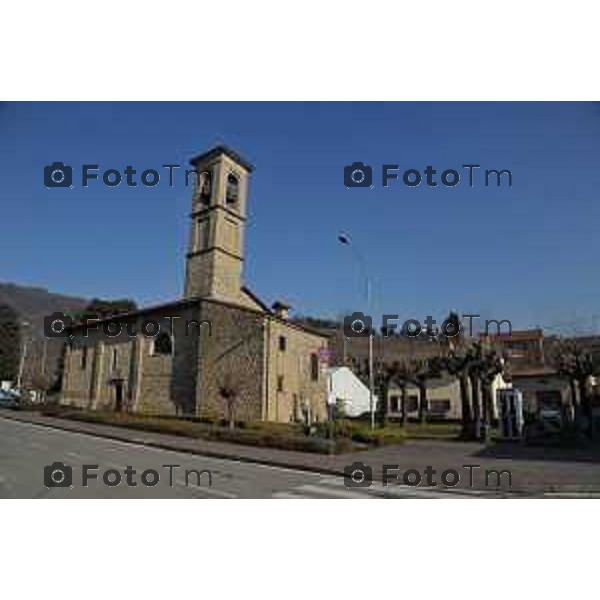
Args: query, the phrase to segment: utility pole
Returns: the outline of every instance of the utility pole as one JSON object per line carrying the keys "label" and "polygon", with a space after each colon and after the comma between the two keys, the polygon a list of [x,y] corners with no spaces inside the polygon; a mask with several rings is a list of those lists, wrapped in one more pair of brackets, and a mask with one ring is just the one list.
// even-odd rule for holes
{"label": "utility pole", "polygon": [[[23,342],[21,352],[18,375],[17,380],[17,389],[19,390],[21,389],[23,376],[26,357],[27,352],[28,340],[26,334],[23,337]],[[20,324],[22,328],[26,328],[30,326],[29,322],[24,321]]]}
{"label": "utility pole", "polygon": [[23,376],[26,357],[27,354],[28,340],[25,340],[23,344],[20,361],[17,382],[17,389],[19,390],[21,389]]}
{"label": "utility pole", "polygon": [[[343,244],[349,246],[354,252],[355,258],[364,277],[366,284],[366,299],[367,309],[370,316],[372,311],[372,290],[371,279],[367,273],[364,261],[361,255],[355,245],[351,243],[351,239],[348,234],[341,232],[338,236],[338,241]],[[369,386],[369,401],[371,429],[375,429],[375,413],[374,390],[373,339],[373,327],[369,333],[368,352]]]}

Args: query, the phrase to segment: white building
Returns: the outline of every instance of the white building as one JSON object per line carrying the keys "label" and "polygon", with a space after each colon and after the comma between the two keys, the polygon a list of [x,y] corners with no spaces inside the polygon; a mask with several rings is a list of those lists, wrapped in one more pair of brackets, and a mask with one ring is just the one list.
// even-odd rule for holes
{"label": "white building", "polygon": [[[370,413],[370,394],[369,389],[353,372],[349,367],[333,367],[326,370],[328,395],[327,396],[327,404],[330,409],[336,405],[341,408],[346,416],[355,417],[359,416],[365,413]],[[377,410],[377,396],[375,395],[373,400],[374,402],[374,410]]]}

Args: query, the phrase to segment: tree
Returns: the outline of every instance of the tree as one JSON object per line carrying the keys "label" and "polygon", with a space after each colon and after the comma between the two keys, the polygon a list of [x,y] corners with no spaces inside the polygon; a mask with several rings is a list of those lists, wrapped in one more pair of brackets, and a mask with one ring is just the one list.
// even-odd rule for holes
{"label": "tree", "polygon": [[230,371],[223,376],[221,385],[219,387],[219,392],[221,396],[225,401],[227,410],[227,418],[230,430],[235,429],[236,410],[240,389],[240,380]]}
{"label": "tree", "polygon": [[453,351],[464,345],[464,341],[465,339],[461,331],[460,317],[455,311],[450,311],[445,323],[445,331],[442,329],[439,334],[439,339],[447,344],[451,351]]}
{"label": "tree", "polygon": [[592,437],[593,431],[592,399],[589,388],[590,377],[600,374],[600,362],[597,357],[580,346],[575,339],[570,340],[561,340],[555,345],[551,354],[550,360],[557,370],[558,374],[569,382],[571,390],[571,404],[575,422],[580,423],[580,412],[587,426],[587,434]]}
{"label": "tree", "polygon": [[409,383],[415,385],[419,391],[419,419],[422,423],[426,420],[428,413],[427,384],[430,380],[440,377],[444,365],[440,356],[435,356],[426,358],[413,358],[394,362],[390,364],[381,364],[375,379],[380,381],[380,388],[385,394],[384,398],[387,402],[387,391],[392,381],[400,387],[402,407],[402,423],[406,423],[406,401],[407,397],[406,388]]}
{"label": "tree", "polygon": [[[382,427],[387,424],[388,406],[388,396],[390,385],[397,380],[400,372],[400,364],[398,360],[390,364],[378,360],[374,375],[375,388],[379,398],[379,402],[377,408],[377,420]],[[368,361],[366,378],[368,379]]]}
{"label": "tree", "polygon": [[479,370],[481,389],[482,393],[483,421],[483,428],[481,432],[481,438],[485,441],[487,441],[491,424],[494,398],[493,397],[493,384],[499,374],[503,373],[505,364],[504,358],[497,352],[493,350],[489,351],[484,350],[480,359]]}
{"label": "tree", "polygon": [[45,401],[47,393],[52,390],[55,380],[55,378],[48,374],[36,373],[31,376],[31,384],[33,388],[41,393],[42,401]]}
{"label": "tree", "polygon": [[461,438],[466,439],[472,439],[474,436],[474,420],[470,379],[469,375],[471,367],[473,363],[473,356],[468,350],[464,349],[461,351],[452,351],[445,360],[445,370],[459,381],[461,400]]}
{"label": "tree", "polygon": [[18,375],[20,356],[20,337],[19,315],[12,307],[2,304],[0,307],[0,380],[16,381]]}
{"label": "tree", "polygon": [[78,317],[82,320],[89,319],[99,319],[111,317],[130,312],[137,311],[137,305],[134,300],[128,299],[107,300],[95,298],[94,297]]}
{"label": "tree", "polygon": [[427,420],[429,409],[427,394],[427,385],[430,380],[440,377],[442,370],[443,364],[440,356],[420,359],[411,359],[410,365],[413,375],[412,374],[413,381],[419,389],[419,408],[418,417],[420,422],[423,423]]}

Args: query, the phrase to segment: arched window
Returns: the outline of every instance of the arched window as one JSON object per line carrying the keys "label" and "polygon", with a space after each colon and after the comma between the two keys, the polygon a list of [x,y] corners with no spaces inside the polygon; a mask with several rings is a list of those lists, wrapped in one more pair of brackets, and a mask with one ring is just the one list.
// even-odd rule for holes
{"label": "arched window", "polygon": [[173,355],[173,345],[171,337],[168,333],[162,331],[155,339],[153,344],[152,353],[154,355]]}
{"label": "arched window", "polygon": [[233,205],[237,203],[239,195],[239,183],[237,178],[234,174],[230,173],[227,178],[226,197],[226,205]]}
{"label": "arched window", "polygon": [[211,195],[211,182],[212,176],[209,171],[204,171],[198,176],[199,198],[201,203],[206,206],[210,205]]}

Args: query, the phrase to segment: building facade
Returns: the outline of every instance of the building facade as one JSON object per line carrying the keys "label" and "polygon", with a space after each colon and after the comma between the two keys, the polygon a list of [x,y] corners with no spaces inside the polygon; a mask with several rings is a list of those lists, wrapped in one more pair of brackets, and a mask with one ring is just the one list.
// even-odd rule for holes
{"label": "building facade", "polygon": [[[371,413],[371,397],[370,390],[349,367],[341,366],[339,367],[332,367],[326,370],[328,392],[327,397],[327,401],[330,411],[334,411],[334,407],[340,410],[343,415],[350,417],[358,417]],[[373,396],[373,410],[376,411],[378,404],[378,397],[375,393]]]}
{"label": "building facade", "polygon": [[287,306],[277,302],[270,309],[243,284],[244,237],[251,166],[236,153],[221,146],[191,160],[197,174],[192,201],[191,224],[183,300],[144,309],[86,325],[80,323],[72,329],[73,337],[65,352],[62,400],[64,404],[95,410],[110,410],[167,415],[190,415],[241,420],[310,421],[326,419],[326,381],[320,359],[327,337],[288,320]]}

